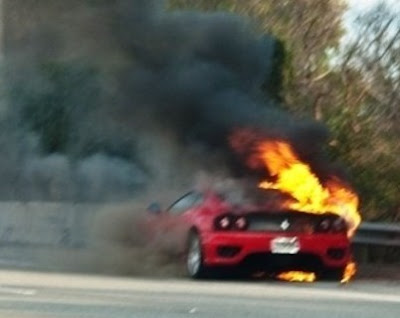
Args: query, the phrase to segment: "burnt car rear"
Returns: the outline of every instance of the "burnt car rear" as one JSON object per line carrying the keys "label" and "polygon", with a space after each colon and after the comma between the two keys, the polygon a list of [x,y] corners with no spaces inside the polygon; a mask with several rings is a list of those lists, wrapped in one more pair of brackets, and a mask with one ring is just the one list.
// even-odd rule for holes
{"label": "burnt car rear", "polygon": [[332,214],[317,215],[294,211],[250,211],[252,212],[229,213],[218,216],[214,219],[215,233],[207,235],[208,239],[204,241],[206,259],[205,263],[221,266],[235,264],[250,271],[267,271],[271,273],[278,273],[283,271],[296,270],[314,272],[321,277],[330,277],[334,276],[340,279],[344,269],[351,257],[350,245],[347,235],[347,227],[345,221],[339,216]]}
{"label": "burnt car rear", "polygon": [[275,209],[270,195],[264,196],[264,200],[248,200],[235,194],[233,201],[215,191],[191,191],[177,200],[165,211],[157,209],[157,213],[152,212],[148,228],[169,243],[169,247],[174,247],[185,254],[186,266],[189,276],[196,278],[208,276],[212,273],[235,273],[238,268],[243,273],[251,274],[262,271],[273,275],[287,271],[305,271],[314,273],[318,277],[331,277],[340,280],[346,265],[352,260],[347,224],[342,217],[332,213],[314,214],[285,209]]}

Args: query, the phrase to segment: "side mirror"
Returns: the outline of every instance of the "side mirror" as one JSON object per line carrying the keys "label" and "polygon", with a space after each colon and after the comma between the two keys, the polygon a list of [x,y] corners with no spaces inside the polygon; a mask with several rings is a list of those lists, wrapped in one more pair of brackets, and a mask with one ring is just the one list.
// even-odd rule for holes
{"label": "side mirror", "polygon": [[158,215],[162,213],[162,210],[160,204],[158,202],[154,202],[150,204],[147,208],[147,212],[155,215]]}

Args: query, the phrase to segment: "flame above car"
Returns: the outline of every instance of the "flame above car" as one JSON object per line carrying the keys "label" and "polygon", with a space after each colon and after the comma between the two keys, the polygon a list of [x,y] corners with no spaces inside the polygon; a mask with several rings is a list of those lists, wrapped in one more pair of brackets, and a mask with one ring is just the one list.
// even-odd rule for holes
{"label": "flame above car", "polygon": [[357,195],[346,183],[336,176],[332,176],[326,181],[322,183],[318,176],[313,172],[311,166],[299,158],[291,144],[284,140],[263,139],[254,132],[247,130],[238,130],[231,136],[230,141],[232,147],[240,154],[245,157],[247,166],[257,171],[262,168],[267,170],[271,178],[263,180],[257,185],[263,189],[273,189],[289,195],[291,199],[282,201],[282,207],[308,213],[319,214],[331,213],[336,214],[344,218],[349,226],[348,235],[352,236],[360,223],[361,219],[358,209],[359,203],[359,199]]}

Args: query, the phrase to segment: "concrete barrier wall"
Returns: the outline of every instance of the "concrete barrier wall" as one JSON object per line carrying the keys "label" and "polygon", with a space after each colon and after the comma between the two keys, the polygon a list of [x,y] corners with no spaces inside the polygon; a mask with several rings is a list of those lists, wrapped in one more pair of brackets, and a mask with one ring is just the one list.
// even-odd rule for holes
{"label": "concrete barrier wall", "polygon": [[94,221],[96,216],[102,209],[104,205],[86,204],[60,203],[45,202],[0,202],[0,245],[21,245],[59,247],[85,247],[89,239],[91,225]]}
{"label": "concrete barrier wall", "polygon": [[[118,205],[112,204],[84,204],[49,202],[0,202],[0,266],[33,266],[38,263],[44,268],[43,255],[50,251],[56,260],[46,259],[50,267],[62,255],[76,255],[81,258],[91,251],[92,230],[99,215],[107,211],[115,210]],[[354,244],[354,250],[355,257],[358,262],[367,263],[378,261],[392,263],[399,257],[399,250],[388,247]],[[64,260],[57,263],[53,268],[60,268],[60,264],[67,264],[65,268],[71,265],[71,260]]]}

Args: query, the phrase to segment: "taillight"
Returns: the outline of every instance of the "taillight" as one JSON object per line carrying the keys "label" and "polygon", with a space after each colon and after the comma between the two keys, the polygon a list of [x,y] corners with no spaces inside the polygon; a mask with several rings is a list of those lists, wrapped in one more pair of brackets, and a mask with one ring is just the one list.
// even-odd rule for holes
{"label": "taillight", "polygon": [[332,224],[331,220],[327,218],[324,219],[323,219],[317,224],[316,228],[316,232],[329,232],[331,228]]}
{"label": "taillight", "polygon": [[315,231],[319,233],[347,233],[347,225],[344,219],[338,217],[336,218],[325,218],[320,221],[316,226]]}
{"label": "taillight", "polygon": [[248,225],[247,219],[243,216],[237,217],[234,223],[234,228],[238,230],[246,230]]}
{"label": "taillight", "polygon": [[347,233],[347,225],[344,219],[340,218],[336,218],[332,224],[332,231],[336,233]]}
{"label": "taillight", "polygon": [[215,229],[220,230],[226,231],[227,230],[237,230],[242,231],[247,229],[248,225],[247,219],[243,216],[235,216],[230,214],[226,214],[216,218],[214,222],[215,228]]}
{"label": "taillight", "polygon": [[232,215],[222,215],[215,220],[215,228],[218,230],[228,230],[232,228],[234,221],[234,219]]}

